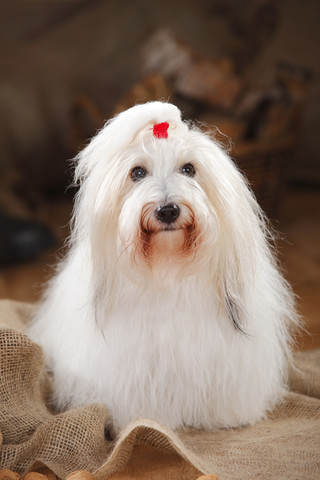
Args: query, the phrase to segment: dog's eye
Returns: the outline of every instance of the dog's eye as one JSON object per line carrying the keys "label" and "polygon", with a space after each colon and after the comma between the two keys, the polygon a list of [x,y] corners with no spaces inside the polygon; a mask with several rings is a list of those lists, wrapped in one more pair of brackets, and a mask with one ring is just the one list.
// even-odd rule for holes
{"label": "dog's eye", "polygon": [[190,163],[183,165],[180,169],[181,173],[182,173],[187,176],[192,177],[195,175],[196,171],[195,167]]}
{"label": "dog's eye", "polygon": [[147,172],[145,168],[140,166],[137,166],[133,168],[130,175],[132,180],[134,181],[138,181],[142,179],[146,176]]}

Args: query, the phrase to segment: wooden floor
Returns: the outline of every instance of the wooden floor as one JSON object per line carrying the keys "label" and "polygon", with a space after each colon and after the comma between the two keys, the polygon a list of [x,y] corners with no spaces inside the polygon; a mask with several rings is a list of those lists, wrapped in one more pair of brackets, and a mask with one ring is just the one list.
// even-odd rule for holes
{"label": "wooden floor", "polygon": [[[307,349],[320,347],[320,191],[312,192],[305,190],[295,190],[289,192],[284,200],[279,211],[277,229],[281,232],[283,239],[279,244],[280,260],[284,268],[286,277],[292,285],[297,297],[298,307],[301,314],[304,319],[306,331],[302,332],[298,340],[297,349]],[[34,262],[6,268],[0,270],[0,298],[8,298],[35,303],[40,297],[43,285],[50,277],[58,257],[62,252],[62,243],[68,232],[68,222],[71,212],[71,202],[67,199],[61,199],[47,204],[45,216],[59,240],[57,248],[53,251],[47,252]]]}

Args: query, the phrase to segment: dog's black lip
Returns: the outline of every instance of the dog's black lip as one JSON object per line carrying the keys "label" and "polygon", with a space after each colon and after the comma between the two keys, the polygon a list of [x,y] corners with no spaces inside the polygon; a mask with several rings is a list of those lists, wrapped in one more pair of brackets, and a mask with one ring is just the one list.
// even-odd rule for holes
{"label": "dog's black lip", "polygon": [[177,231],[183,229],[180,227],[175,227],[171,226],[173,227],[167,227],[163,230],[161,231]]}

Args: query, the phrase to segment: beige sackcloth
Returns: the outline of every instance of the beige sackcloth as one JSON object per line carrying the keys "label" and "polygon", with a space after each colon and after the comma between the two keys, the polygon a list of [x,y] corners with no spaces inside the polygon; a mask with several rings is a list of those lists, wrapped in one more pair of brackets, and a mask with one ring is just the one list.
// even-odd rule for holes
{"label": "beige sackcloth", "polygon": [[109,479],[145,479],[195,480],[201,473],[218,475],[219,480],[320,480],[320,349],[295,354],[296,369],[290,369],[290,390],[286,394],[283,402],[269,415],[268,419],[251,427],[213,432],[195,430],[175,432],[148,419],[137,421],[129,425],[115,441],[105,439],[104,427],[107,416],[106,406],[94,404],[57,414],[51,412],[47,404],[50,381],[45,369],[43,351],[22,332],[34,307],[26,304],[4,300],[0,304],[1,349],[0,366],[0,468],[9,468],[22,474],[44,464],[62,478],[74,470],[85,469],[92,471],[96,480]]}

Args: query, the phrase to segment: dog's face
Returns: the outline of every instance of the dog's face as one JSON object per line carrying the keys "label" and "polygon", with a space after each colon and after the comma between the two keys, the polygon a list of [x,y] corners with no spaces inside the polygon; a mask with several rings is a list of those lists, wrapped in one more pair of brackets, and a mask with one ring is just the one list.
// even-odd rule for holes
{"label": "dog's face", "polygon": [[[93,141],[80,159],[79,166],[84,172],[85,180],[80,190],[79,200],[75,218],[78,223],[78,234],[89,237],[93,256],[100,262],[111,256],[135,268],[139,265],[154,269],[170,259],[170,264],[183,266],[186,270],[192,264],[211,263],[211,269],[219,270],[213,263],[220,262],[226,265],[244,243],[244,249],[250,234],[250,221],[253,213],[249,203],[252,197],[239,172],[217,143],[197,129],[190,128],[182,122],[173,121],[168,123],[167,136],[158,138],[154,133],[154,122],[143,125],[118,147],[109,150],[108,143],[113,147],[112,134],[108,125]],[[118,130],[124,126],[119,122]]]}
{"label": "dog's face", "polygon": [[201,152],[196,145],[186,144],[174,131],[169,138],[154,138],[147,128],[143,139],[135,142],[124,151],[119,160],[125,170],[124,174],[126,178],[119,200],[119,221],[118,226],[120,254],[130,253],[133,261],[146,263],[153,268],[164,261],[185,265],[197,260],[205,245],[213,242],[219,228],[217,222],[215,210],[208,196],[208,173],[199,156]]}

